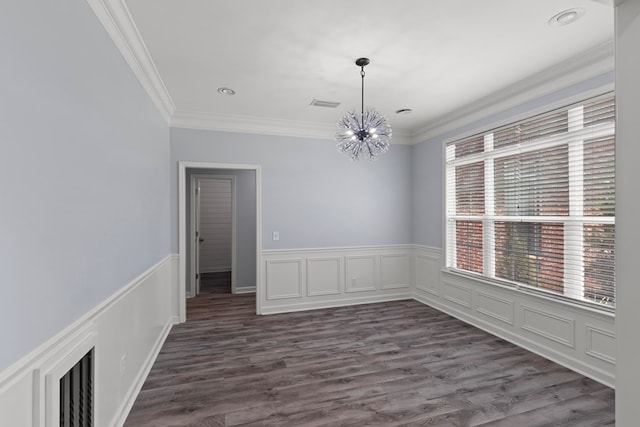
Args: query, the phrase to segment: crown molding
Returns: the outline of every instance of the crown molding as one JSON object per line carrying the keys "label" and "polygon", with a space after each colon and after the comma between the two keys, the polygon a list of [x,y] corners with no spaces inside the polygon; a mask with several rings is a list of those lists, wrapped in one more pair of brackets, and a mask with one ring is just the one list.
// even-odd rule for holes
{"label": "crown molding", "polygon": [[175,105],[147,49],[128,9],[123,0],[86,0],[114,43],[151,99],[168,124],[175,109]]}
{"label": "crown molding", "polygon": [[[241,133],[261,134],[268,135],[297,137],[327,139],[333,139],[336,131],[336,125],[326,123],[299,121],[226,114],[197,112],[175,111],[170,120],[170,127],[175,128],[197,129]],[[409,145],[411,142],[408,134],[393,131],[392,144]]]}
{"label": "crown molding", "polygon": [[587,80],[614,70],[614,43],[611,41],[582,53],[532,76],[518,82],[453,112],[447,114],[412,133],[410,140],[412,144],[417,144],[485,118],[570,86]]}
{"label": "crown molding", "polygon": [[[335,134],[334,124],[276,119],[259,118],[250,116],[177,111],[175,105],[123,0],[86,0],[158,110],[170,127],[214,130],[218,131],[315,138],[333,139]],[[446,114],[411,132],[395,130],[393,134],[392,144],[410,145],[422,142],[473,122],[575,84],[614,70],[614,45],[611,41],[572,58],[457,110]],[[604,3],[612,0],[592,0]]]}

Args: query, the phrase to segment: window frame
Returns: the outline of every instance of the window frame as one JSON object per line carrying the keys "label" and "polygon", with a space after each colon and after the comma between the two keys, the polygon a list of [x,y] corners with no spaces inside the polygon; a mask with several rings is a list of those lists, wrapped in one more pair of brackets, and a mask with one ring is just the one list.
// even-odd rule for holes
{"label": "window frame", "polygon": [[[495,224],[502,219],[513,223],[513,216],[499,217],[495,215],[495,189],[494,162],[485,159],[505,158],[508,154],[487,155],[493,148],[493,137],[495,133],[510,125],[515,125],[528,120],[563,109],[571,120],[572,111],[587,104],[611,97],[615,98],[615,93],[610,86],[602,89],[585,93],[503,120],[490,123],[478,129],[443,140],[443,171],[442,237],[443,245],[442,271],[492,285],[549,298],[553,300],[590,309],[599,312],[615,314],[615,305],[608,305],[589,300],[578,293],[585,290],[584,273],[585,269],[581,267],[582,275],[575,276],[575,269],[564,266],[564,277],[572,283],[580,282],[580,288],[569,286],[569,291],[562,294],[539,287],[495,277]],[[484,162],[484,215],[465,218],[463,215],[449,215],[449,201],[456,198],[455,184],[449,187],[452,177],[451,169],[456,170],[454,166],[472,164],[476,162]],[[453,262],[456,258],[456,220],[482,221],[483,263],[483,273],[479,273],[455,268]],[[569,196],[569,215],[552,217],[522,216],[521,221],[532,224],[544,222],[562,223],[566,233],[576,233],[579,226],[583,246],[585,239],[583,226],[595,223],[605,226],[616,223],[616,216],[584,216],[584,199],[581,195],[579,206],[575,206],[575,198]],[[590,129],[584,132],[587,137],[578,139],[578,148],[575,141],[566,142],[566,134],[559,137],[557,141],[553,141],[533,142],[524,150],[517,150],[518,153],[535,151],[549,147],[567,146],[569,163],[578,155],[582,156],[582,152],[587,142],[596,138]],[[480,136],[484,136],[484,152],[468,155],[461,161],[457,161],[453,167],[449,167],[450,154],[447,149],[452,143]],[[583,175],[581,167],[576,170],[570,170],[569,174],[572,196],[576,186],[582,190]],[[598,136],[613,136],[615,141],[616,126],[615,119],[613,125],[602,131]],[[575,210],[582,212],[580,221],[575,221]],[[563,250],[563,258],[570,263],[577,262],[568,259],[566,250]],[[453,236],[453,248],[450,242],[450,232]],[[570,126],[567,132],[576,132]],[[613,292],[616,287],[614,274]],[[502,147],[503,153],[509,151]],[[579,262],[584,264],[584,259]]]}

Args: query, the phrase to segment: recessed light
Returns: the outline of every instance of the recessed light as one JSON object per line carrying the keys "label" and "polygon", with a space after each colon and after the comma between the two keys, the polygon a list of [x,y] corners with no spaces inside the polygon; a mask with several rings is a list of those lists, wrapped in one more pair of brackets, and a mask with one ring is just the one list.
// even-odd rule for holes
{"label": "recessed light", "polygon": [[554,27],[567,25],[572,23],[576,21],[582,17],[587,11],[583,8],[574,8],[565,10],[553,16],[548,22],[550,26]]}
{"label": "recessed light", "polygon": [[235,90],[232,89],[227,87],[221,87],[216,90],[221,94],[231,96],[236,94]]}
{"label": "recessed light", "polygon": [[396,114],[403,115],[410,114],[412,111],[412,109],[408,108],[403,108],[395,111]]}

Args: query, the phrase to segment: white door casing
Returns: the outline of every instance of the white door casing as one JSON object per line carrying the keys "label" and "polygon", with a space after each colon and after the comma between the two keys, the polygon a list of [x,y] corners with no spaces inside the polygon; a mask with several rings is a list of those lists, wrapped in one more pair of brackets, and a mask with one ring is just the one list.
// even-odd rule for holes
{"label": "white door casing", "polygon": [[256,256],[256,314],[262,314],[261,297],[265,292],[261,277],[260,253],[262,246],[261,183],[261,165],[252,164],[211,163],[200,162],[178,161],[178,226],[179,242],[178,304],[179,322],[186,322],[186,298],[189,282],[187,275],[187,248],[189,244],[187,225],[187,208],[186,204],[188,187],[187,186],[187,169],[206,169],[239,170],[254,170],[256,183],[256,240],[255,244]]}

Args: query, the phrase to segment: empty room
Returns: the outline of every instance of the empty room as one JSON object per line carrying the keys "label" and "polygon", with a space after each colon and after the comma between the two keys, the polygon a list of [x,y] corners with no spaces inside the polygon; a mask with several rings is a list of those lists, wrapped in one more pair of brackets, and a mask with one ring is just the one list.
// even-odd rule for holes
{"label": "empty room", "polygon": [[0,237],[0,314],[0,425],[13,427],[94,426],[557,426],[636,426],[640,415],[636,397],[640,287],[636,286],[640,170],[635,162],[640,158],[640,0],[395,0],[238,0],[63,0],[55,2],[8,0],[1,13],[0,134],[2,145]]}

